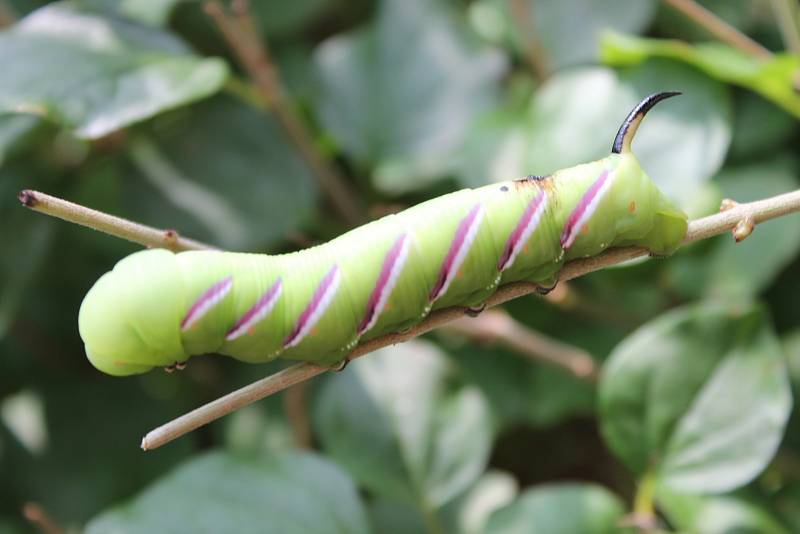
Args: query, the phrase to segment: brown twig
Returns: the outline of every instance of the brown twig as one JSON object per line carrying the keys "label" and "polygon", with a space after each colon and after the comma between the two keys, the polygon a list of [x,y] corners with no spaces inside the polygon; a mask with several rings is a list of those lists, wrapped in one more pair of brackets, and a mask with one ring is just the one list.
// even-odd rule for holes
{"label": "brown twig", "polygon": [[475,318],[463,317],[449,324],[444,328],[469,338],[498,343],[507,347],[514,351],[531,359],[561,368],[579,379],[594,382],[598,379],[598,371],[594,360],[588,352],[577,347],[558,341],[521,324],[504,311],[499,309],[487,311]]}
{"label": "brown twig", "polygon": [[800,28],[798,28],[798,9],[794,0],[771,0],[772,10],[786,48],[793,54],[800,55]]}
{"label": "brown twig", "polygon": [[84,226],[130,241],[149,247],[158,248],[164,248],[174,251],[210,249],[215,248],[201,242],[180,236],[177,231],[171,229],[160,230],[101,212],[55,197],[37,191],[25,189],[18,193],[18,198],[24,206],[33,210]]}
{"label": "brown twig", "polygon": [[[328,367],[319,366],[312,363],[299,363],[251,384],[213,401],[151,431],[142,440],[141,447],[145,450],[157,448],[195,429],[244,406],[328,371]],[[720,234],[732,229],[742,220],[749,216],[757,224],[767,220],[800,211],[800,189],[789,193],[749,203],[739,204],[729,210],[690,222],[683,244],[686,244]],[[467,310],[463,307],[450,307],[433,312],[424,320],[408,331],[389,334],[375,338],[360,344],[348,355],[351,360],[384,347],[410,340],[447,323],[463,317]],[[559,277],[561,281],[569,280],[612,265],[648,255],[647,249],[636,247],[608,249],[599,255],[589,258],[571,261],[564,266]],[[529,282],[517,282],[502,286],[487,301],[487,307],[492,307],[512,299],[534,292],[538,286]]]}
{"label": "brown twig", "polygon": [[288,136],[298,149],[342,218],[352,226],[363,222],[363,213],[345,180],[334,166],[323,158],[314,145],[313,137],[288,102],[280,73],[264,40],[260,36],[249,9],[248,2],[241,0],[234,0],[232,6],[233,14],[229,13],[218,0],[205,2],[204,8],[224,37],[241,65],[250,77],[261,95]]}
{"label": "brown twig", "polygon": [[42,534],[62,534],[64,531],[46,512],[39,504],[33,502],[29,502],[24,504],[22,509],[22,513],[26,520],[36,527]]}
{"label": "brown twig", "polygon": [[4,28],[9,27],[16,23],[18,16],[15,10],[8,0],[0,0],[0,28]]}
{"label": "brown twig", "polygon": [[609,309],[606,303],[595,301],[575,288],[571,283],[561,283],[545,296],[545,300],[551,305],[566,312],[575,314],[596,322],[602,322],[623,329],[632,329],[640,323],[640,318],[634,315],[618,309]]}
{"label": "brown twig", "polygon": [[526,50],[526,58],[531,68],[541,82],[550,76],[550,70],[545,50],[538,38],[532,12],[526,0],[511,0],[511,5],[512,17],[514,20],[522,42]]}
{"label": "brown twig", "polygon": [[283,399],[284,411],[290,425],[295,446],[304,449],[309,449],[311,446],[311,427],[308,416],[307,405],[308,382],[301,382],[287,389],[284,393]]}
{"label": "brown twig", "polygon": [[768,59],[772,57],[772,52],[717,16],[694,0],[662,0],[667,4],[695,22],[721,41],[748,54],[761,59]]}

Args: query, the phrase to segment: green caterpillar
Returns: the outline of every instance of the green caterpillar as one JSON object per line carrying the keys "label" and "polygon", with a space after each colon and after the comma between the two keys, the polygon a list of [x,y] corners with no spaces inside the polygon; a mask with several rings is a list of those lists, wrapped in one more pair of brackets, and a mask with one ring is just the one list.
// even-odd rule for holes
{"label": "green caterpillar", "polygon": [[97,281],[84,299],[79,314],[79,328],[89,359],[97,369],[113,375],[129,375],[183,362],[193,355],[216,352],[249,362],[265,362],[279,357],[329,364],[345,360],[347,354],[359,341],[411,327],[434,309],[457,305],[478,309],[500,285],[524,279],[545,287],[554,286],[564,261],[596,255],[606,248],[633,245],[644,247],[657,256],[673,253],[686,233],[688,217],[660,192],[632,155],[629,145],[643,117],[657,102],[680,93],[664,92],[648,96],[626,117],[614,141],[612,153],[604,159],[555,172],[547,177],[529,177],[451,193],[359,227],[325,244],[299,252],[275,256],[211,251],[170,252],[160,249],[137,252],[124,259]]}

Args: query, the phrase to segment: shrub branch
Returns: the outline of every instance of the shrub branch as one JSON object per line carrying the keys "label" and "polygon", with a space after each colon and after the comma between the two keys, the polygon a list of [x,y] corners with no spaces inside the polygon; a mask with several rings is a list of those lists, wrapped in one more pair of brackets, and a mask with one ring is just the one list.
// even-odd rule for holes
{"label": "shrub branch", "polygon": [[[242,407],[325,372],[331,369],[311,363],[300,363],[293,365],[211,402],[177,418],[149,432],[142,440],[141,447],[145,450],[157,448],[193,430]],[[796,191],[749,203],[728,205],[725,211],[690,222],[688,231],[683,241],[684,245],[732,230],[743,220],[749,217],[755,224],[791,213],[800,211],[800,189]],[[359,344],[348,356],[351,360],[387,346],[407,341],[464,316],[467,310],[463,307],[451,307],[432,312],[427,318],[408,331],[388,334]],[[603,268],[648,255],[648,250],[638,247],[627,247],[608,250],[595,257],[571,261],[565,265],[560,275],[560,281],[566,281]],[[517,282],[502,286],[487,300],[487,307],[492,307],[510,300],[536,291],[537,285],[529,282]]]}
{"label": "shrub branch", "polygon": [[251,79],[259,93],[289,138],[297,148],[339,214],[349,225],[356,225],[363,222],[363,211],[344,178],[334,166],[320,154],[315,146],[313,138],[301,119],[293,110],[287,98],[281,74],[265,41],[259,33],[246,0],[234,0],[231,13],[217,0],[209,0],[204,5],[204,9],[220,31],[242,67]]}
{"label": "shrub branch", "polygon": [[694,0],[662,0],[668,5],[692,20],[719,40],[750,55],[760,59],[768,59],[772,58],[772,52],[737,29]]}
{"label": "shrub branch", "polygon": [[[159,447],[195,429],[244,406],[309,379],[331,369],[311,363],[300,363],[291,366],[200,407],[149,432],[142,441],[142,449],[149,450]],[[31,209],[147,246],[165,248],[175,251],[212,248],[203,243],[182,237],[172,230],[158,230],[32,190],[22,190],[18,196],[23,205]],[[800,189],[792,192],[748,203],[739,204],[729,200],[724,201],[720,213],[691,221],[683,245],[714,236],[733,229],[736,240],[747,238],[755,224],[800,211]],[[424,320],[408,331],[388,334],[361,343],[348,355],[351,360],[387,346],[407,341],[453,321],[464,318],[467,308],[456,306],[434,311]],[[564,266],[559,277],[562,282],[617,264],[647,255],[648,250],[638,247],[627,247],[608,250],[594,257],[571,261]],[[589,355],[573,353],[572,357],[564,355],[571,347],[560,344],[544,349],[549,356],[542,356],[541,351],[535,357],[530,346],[524,352],[540,360],[566,368],[577,375],[584,374],[584,378],[593,379],[596,373],[594,367],[586,365]],[[512,299],[535,292],[538,286],[530,282],[516,282],[502,286],[487,301],[487,307],[493,307]],[[511,329],[502,334],[493,333],[494,339],[515,348],[530,332],[521,334],[519,329]],[[742,235],[739,228],[747,221],[748,231]]]}
{"label": "shrub branch", "polygon": [[517,321],[504,310],[488,310],[475,318],[463,317],[448,324],[445,329],[470,339],[502,345],[527,358],[557,367],[583,381],[596,382],[599,373],[595,361],[587,351],[552,338],[534,330]]}
{"label": "shrub branch", "polygon": [[29,209],[97,230],[119,238],[153,248],[164,248],[174,251],[214,249],[214,247],[198,241],[180,236],[177,231],[170,229],[161,230],[137,223],[77,204],[40,192],[26,189],[19,192],[18,198],[23,205]]}

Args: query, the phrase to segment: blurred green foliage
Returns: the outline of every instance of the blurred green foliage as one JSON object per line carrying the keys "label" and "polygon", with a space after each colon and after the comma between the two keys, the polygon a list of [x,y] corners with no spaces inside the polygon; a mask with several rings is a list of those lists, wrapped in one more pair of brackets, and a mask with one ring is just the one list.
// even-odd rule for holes
{"label": "blurred green foliage", "polygon": [[[20,510],[34,502],[70,532],[261,532],[606,533],[634,523],[654,507],[660,527],[671,532],[799,532],[800,520],[800,419],[791,399],[800,389],[800,218],[796,214],[763,224],[741,245],[724,236],[685,247],[670,259],[614,268],[571,282],[566,300],[523,298],[506,306],[517,322],[590,352],[603,369],[598,385],[508,351],[441,331],[354,362],[345,372],[309,382],[304,415],[310,426],[312,451],[298,452],[291,429],[303,422],[280,395],[239,411],[146,455],[137,446],[148,429],[282,367],[282,362],[255,367],[216,357],[196,358],[184,373],[115,378],[98,374],[84,357],[75,322],[81,299],[94,280],[137,246],[24,210],[16,199],[17,190],[32,188],[230,249],[276,253],[328,239],[348,228],[318,186],[317,177],[255,90],[198,1],[153,0],[0,1],[0,243],[0,534],[32,531]],[[253,15],[285,80],[287,103],[311,132],[315,149],[339,168],[370,217],[462,187],[553,170],[606,155],[620,121],[639,97],[657,90],[683,90],[684,96],[652,111],[634,146],[645,170],[695,218],[715,211],[724,196],[744,202],[799,188],[800,57],[785,50],[769,1],[704,0],[702,4],[776,53],[762,62],[709,37],[700,27],[655,0],[266,0],[253,3]]]}

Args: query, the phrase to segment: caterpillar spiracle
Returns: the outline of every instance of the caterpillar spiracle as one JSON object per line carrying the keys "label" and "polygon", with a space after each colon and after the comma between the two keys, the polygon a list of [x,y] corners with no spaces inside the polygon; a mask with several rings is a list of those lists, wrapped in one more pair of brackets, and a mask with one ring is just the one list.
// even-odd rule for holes
{"label": "caterpillar spiracle", "polygon": [[122,259],[89,290],[79,312],[79,328],[89,360],[99,370],[114,375],[130,375],[182,362],[194,355],[215,352],[248,362],[265,362],[278,357],[329,364],[341,361],[359,341],[411,327],[435,309],[456,305],[478,308],[501,285],[525,279],[546,287],[555,285],[564,261],[596,255],[609,247],[637,245],[656,255],[668,255],[676,249],[687,231],[687,216],[656,187],[631,152],[631,141],[644,115],[659,101],[680,93],[664,92],[645,97],[623,121],[608,157],[539,177],[533,176],[450,193],[362,226],[324,244],[295,253],[275,255],[205,251],[172,252],[161,249],[144,250]]}

